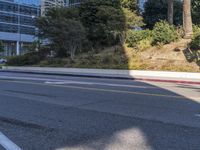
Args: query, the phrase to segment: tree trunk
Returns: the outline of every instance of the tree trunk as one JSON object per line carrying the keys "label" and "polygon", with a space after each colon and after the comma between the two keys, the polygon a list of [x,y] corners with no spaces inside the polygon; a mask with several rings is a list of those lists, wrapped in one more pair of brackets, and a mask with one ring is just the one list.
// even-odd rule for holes
{"label": "tree trunk", "polygon": [[174,5],[173,0],[168,0],[168,20],[169,24],[173,24],[174,8]]}
{"label": "tree trunk", "polygon": [[192,38],[193,33],[192,24],[191,9],[191,0],[184,0],[183,3],[183,22],[184,34],[184,38],[188,39]]}

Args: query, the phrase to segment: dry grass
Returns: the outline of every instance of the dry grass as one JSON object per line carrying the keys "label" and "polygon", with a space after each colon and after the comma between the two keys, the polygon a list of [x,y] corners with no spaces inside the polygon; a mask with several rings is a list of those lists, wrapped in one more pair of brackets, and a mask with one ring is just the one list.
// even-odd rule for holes
{"label": "dry grass", "polygon": [[156,70],[173,71],[177,71],[196,72],[200,72],[200,70],[199,66],[195,63],[188,63],[184,55],[183,50],[188,47],[187,46],[190,41],[191,40],[187,40],[181,39],[181,40],[175,43],[168,44],[161,47],[153,47],[141,52],[138,52],[130,48],[125,48],[126,53],[125,51],[127,57],[129,61],[128,65],[130,70],[131,69],[136,69],[140,68],[146,70]]}
{"label": "dry grass", "polygon": [[87,53],[78,55],[74,61],[70,61],[69,59],[62,59],[50,61],[44,60],[46,61],[41,62],[40,66],[45,66],[64,67],[87,68],[119,69],[123,69],[146,70],[154,70],[173,71],[196,72],[200,72],[199,66],[196,63],[188,63],[182,51],[188,46],[186,45],[191,41],[185,40],[180,40],[180,41],[159,47],[152,47],[142,51],[138,51],[133,49],[126,46],[123,47],[119,46],[105,48],[99,51],[99,53]]}

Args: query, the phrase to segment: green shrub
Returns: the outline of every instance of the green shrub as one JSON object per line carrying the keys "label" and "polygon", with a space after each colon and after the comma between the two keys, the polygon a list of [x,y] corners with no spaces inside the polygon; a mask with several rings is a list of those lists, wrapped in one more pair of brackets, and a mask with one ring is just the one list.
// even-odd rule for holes
{"label": "green shrub", "polygon": [[173,42],[177,40],[180,36],[176,30],[174,26],[170,25],[165,21],[159,21],[161,22],[157,22],[154,27],[153,30],[153,44],[155,45],[170,44],[168,43]]}
{"label": "green shrub", "polygon": [[190,44],[190,48],[191,50],[185,52],[187,52],[186,55],[187,53],[186,57],[187,55],[187,60],[189,60],[189,62],[196,62],[198,66],[199,65],[200,67],[200,34],[199,34],[200,32],[196,30],[196,32],[194,29],[194,36]]}
{"label": "green shrub", "polygon": [[144,39],[138,42],[137,48],[138,50],[143,51],[153,46],[151,45],[152,43],[152,39],[148,38],[150,39]]}
{"label": "green shrub", "polygon": [[151,31],[149,30],[138,30],[140,31],[136,30],[129,30],[127,33],[126,42],[128,45],[128,47],[138,48],[137,46],[139,42],[146,39],[150,39],[151,37]]}
{"label": "green shrub", "polygon": [[59,66],[62,67],[60,66],[64,67],[65,65],[70,63],[69,60],[65,60],[60,58],[50,58],[46,59],[46,60],[41,62],[40,65],[43,66],[48,66],[55,67]]}
{"label": "green shrub", "polygon": [[199,35],[200,35],[200,26],[198,25],[193,25],[193,36],[194,38]]}
{"label": "green shrub", "polygon": [[7,63],[8,65],[19,66],[31,65],[38,64],[40,61],[41,60],[45,58],[45,55],[43,53],[37,52],[31,52],[24,55],[18,56],[13,56],[9,58],[8,59]]}
{"label": "green shrub", "polygon": [[190,48],[193,50],[200,50],[200,34],[196,36],[192,39],[192,40],[190,44]]}
{"label": "green shrub", "polygon": [[36,55],[31,56],[29,55],[24,55],[20,56],[15,56],[8,58],[8,62],[7,63],[8,65],[19,66],[32,65],[36,64],[40,62],[40,57]]}

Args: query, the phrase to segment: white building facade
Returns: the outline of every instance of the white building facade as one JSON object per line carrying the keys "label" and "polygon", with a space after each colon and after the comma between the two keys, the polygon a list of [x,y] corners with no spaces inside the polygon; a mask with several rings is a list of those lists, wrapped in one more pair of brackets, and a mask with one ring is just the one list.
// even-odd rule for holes
{"label": "white building facade", "polygon": [[0,0],[0,41],[2,41],[4,45],[4,52],[0,53],[0,56],[9,56],[18,55],[26,53],[27,49],[27,48],[36,38],[35,33],[36,29],[35,24],[35,20],[40,14],[40,4],[39,0]]}
{"label": "white building facade", "polygon": [[44,15],[45,14],[45,10],[46,11],[50,8],[56,6],[65,6],[66,4],[65,0],[41,0],[41,14]]}

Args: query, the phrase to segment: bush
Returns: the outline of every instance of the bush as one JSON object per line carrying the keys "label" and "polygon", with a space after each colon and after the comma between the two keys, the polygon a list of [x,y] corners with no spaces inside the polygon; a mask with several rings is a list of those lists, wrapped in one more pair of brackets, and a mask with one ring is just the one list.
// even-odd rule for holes
{"label": "bush", "polygon": [[194,32],[194,36],[190,44],[190,49],[186,49],[188,50],[184,52],[186,57],[189,62],[196,62],[196,64],[200,66],[200,36],[199,32],[200,33],[199,31],[195,33],[195,30]]}
{"label": "bush", "polygon": [[150,39],[144,39],[138,42],[137,49],[141,51],[145,50],[153,46],[151,45],[152,43],[152,39],[148,38]]}
{"label": "bush", "polygon": [[44,67],[44,66],[47,67],[45,66],[50,67],[64,67],[72,63],[72,60],[71,59],[67,59],[55,58],[48,58],[40,62],[39,66]]}
{"label": "bush", "polygon": [[200,12],[200,8],[199,10],[200,6],[200,1],[198,0],[193,0],[191,1],[192,3],[191,7],[192,5],[192,20],[194,24],[200,24],[200,17],[199,19]]}
{"label": "bush", "polygon": [[149,30],[138,30],[140,31],[134,30],[129,30],[127,33],[126,42],[128,45],[128,47],[139,48],[137,47],[139,42],[146,39],[147,41],[147,39],[151,39],[151,31]]}
{"label": "bush", "polygon": [[177,40],[180,36],[176,30],[174,26],[170,25],[165,21],[161,21],[157,23],[156,23],[153,29],[153,44],[155,45],[170,44],[168,43],[173,42]]}
{"label": "bush", "polygon": [[194,38],[199,35],[200,35],[200,26],[198,25],[193,25],[193,36]]}
{"label": "bush", "polygon": [[18,66],[33,65],[39,63],[40,59],[39,56],[34,55],[36,56],[30,56],[32,57],[28,56],[22,55],[24,56],[14,56],[9,58],[7,64],[9,65]]}
{"label": "bush", "polygon": [[193,50],[200,50],[200,34],[198,35],[193,38],[191,43],[190,44],[190,48]]}
{"label": "bush", "polygon": [[18,66],[32,65],[37,64],[41,61],[40,60],[44,58],[44,57],[41,53],[37,52],[30,52],[32,53],[27,53],[27,54],[19,56],[15,56],[8,58],[7,64],[9,65]]}

